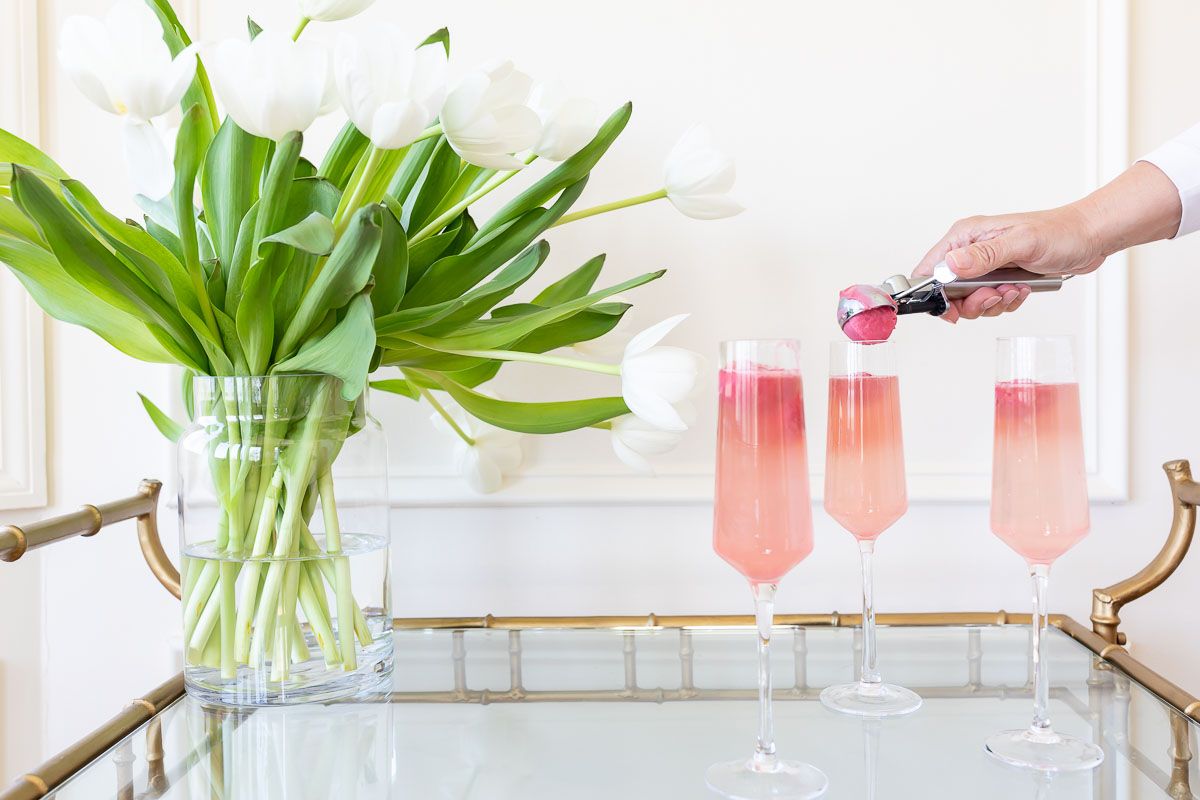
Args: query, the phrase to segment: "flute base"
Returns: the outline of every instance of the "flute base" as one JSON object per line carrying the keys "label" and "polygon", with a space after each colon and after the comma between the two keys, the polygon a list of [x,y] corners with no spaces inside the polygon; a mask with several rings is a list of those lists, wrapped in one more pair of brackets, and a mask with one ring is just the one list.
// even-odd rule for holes
{"label": "flute base", "polygon": [[755,756],[750,758],[714,764],[707,770],[705,778],[708,788],[717,794],[730,800],[806,800],[819,797],[825,793],[828,787],[828,779],[822,771],[807,763]]}
{"label": "flute base", "polygon": [[906,715],[914,712],[920,708],[923,702],[921,697],[911,690],[891,684],[872,684],[857,682],[849,684],[830,686],[823,690],[820,696],[820,701],[826,708],[840,713],[864,717],[884,717]]}
{"label": "flute base", "polygon": [[986,739],[985,747],[989,755],[1009,765],[1046,772],[1059,772],[1089,770],[1101,764],[1104,759],[1104,752],[1097,745],[1075,737],[1055,733],[1051,731],[1042,732],[1027,729],[1005,731]]}

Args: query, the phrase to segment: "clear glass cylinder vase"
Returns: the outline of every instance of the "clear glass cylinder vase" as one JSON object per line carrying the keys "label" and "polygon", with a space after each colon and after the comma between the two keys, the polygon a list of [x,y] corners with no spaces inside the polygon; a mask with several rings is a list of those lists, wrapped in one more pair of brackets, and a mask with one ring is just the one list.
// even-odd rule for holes
{"label": "clear glass cylinder vase", "polygon": [[193,424],[179,444],[179,499],[185,680],[188,693],[203,701],[229,705],[267,705],[330,700],[386,689],[393,666],[389,570],[389,517],[386,445],[381,426],[367,411],[367,394],[348,397],[340,380],[325,375],[280,375],[265,377],[199,377],[193,382]]}

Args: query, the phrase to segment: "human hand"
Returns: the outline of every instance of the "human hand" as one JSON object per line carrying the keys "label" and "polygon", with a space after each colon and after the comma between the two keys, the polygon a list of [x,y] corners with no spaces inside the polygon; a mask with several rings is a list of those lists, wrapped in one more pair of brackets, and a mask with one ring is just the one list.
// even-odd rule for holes
{"label": "human hand", "polygon": [[[1073,204],[1052,210],[1007,215],[970,217],[955,223],[946,234],[926,255],[913,272],[914,276],[931,276],[934,265],[943,260],[961,278],[975,278],[1006,266],[1016,266],[1038,274],[1075,275],[1092,272],[1103,263],[1105,255],[1100,238],[1093,230],[1087,215]],[[993,317],[1020,307],[1030,293],[1029,286],[1005,284],[994,288],[981,288],[965,298],[953,300],[942,318],[952,323],[961,318]]]}

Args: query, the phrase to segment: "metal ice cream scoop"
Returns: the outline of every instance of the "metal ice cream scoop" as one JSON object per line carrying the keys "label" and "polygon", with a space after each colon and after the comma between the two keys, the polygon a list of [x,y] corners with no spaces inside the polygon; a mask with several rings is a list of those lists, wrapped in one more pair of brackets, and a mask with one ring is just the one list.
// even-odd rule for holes
{"label": "metal ice cream scoop", "polygon": [[[995,288],[999,286],[1017,284],[1029,286],[1032,292],[1057,291],[1070,276],[1047,276],[1012,267],[1002,268],[977,278],[961,279],[944,262],[935,265],[932,276],[911,279],[903,275],[894,275],[886,279],[879,286],[859,285],[843,291],[839,299],[837,317],[838,325],[853,337],[853,326],[847,330],[847,324],[855,317],[868,311],[891,309],[896,315],[918,313],[940,316],[948,309],[950,300],[964,298],[980,288]],[[887,311],[878,311],[876,315],[887,314]]]}

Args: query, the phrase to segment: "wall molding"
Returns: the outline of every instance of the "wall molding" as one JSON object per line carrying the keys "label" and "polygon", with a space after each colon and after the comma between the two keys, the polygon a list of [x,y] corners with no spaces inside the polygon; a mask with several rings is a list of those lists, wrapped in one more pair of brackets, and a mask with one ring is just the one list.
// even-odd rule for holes
{"label": "wall molding", "polygon": [[[673,464],[652,478],[629,473],[614,456],[609,462],[562,468],[545,463],[513,478],[501,491],[491,495],[475,495],[457,473],[414,474],[411,468],[392,464],[391,500],[394,507],[493,507],[582,504],[645,505],[698,504],[711,502],[714,482],[711,463]],[[1072,281],[1084,297],[1084,326],[1078,337],[1085,394],[1082,403],[1085,438],[1090,444],[1087,463],[1089,492],[1092,502],[1113,503],[1129,500],[1128,340],[1129,336],[1128,257],[1117,253],[1095,274]],[[1089,0],[1080,34],[1085,37],[1084,60],[1085,101],[1081,165],[1089,188],[1101,185],[1126,168],[1129,162],[1129,0]],[[910,500],[914,503],[986,502],[990,496],[990,465],[939,463],[909,463],[908,480]],[[820,499],[823,480],[818,464],[812,464],[811,481],[814,502]]]}
{"label": "wall molding", "polygon": [[[0,278],[0,509],[41,507],[47,504],[44,344],[44,321],[42,313],[17,280],[6,271]],[[33,142],[38,142],[40,130],[38,26],[38,8],[35,0],[18,0],[5,6],[0,15],[0,47],[4,51],[6,84],[0,94],[0,117],[19,134]]]}

